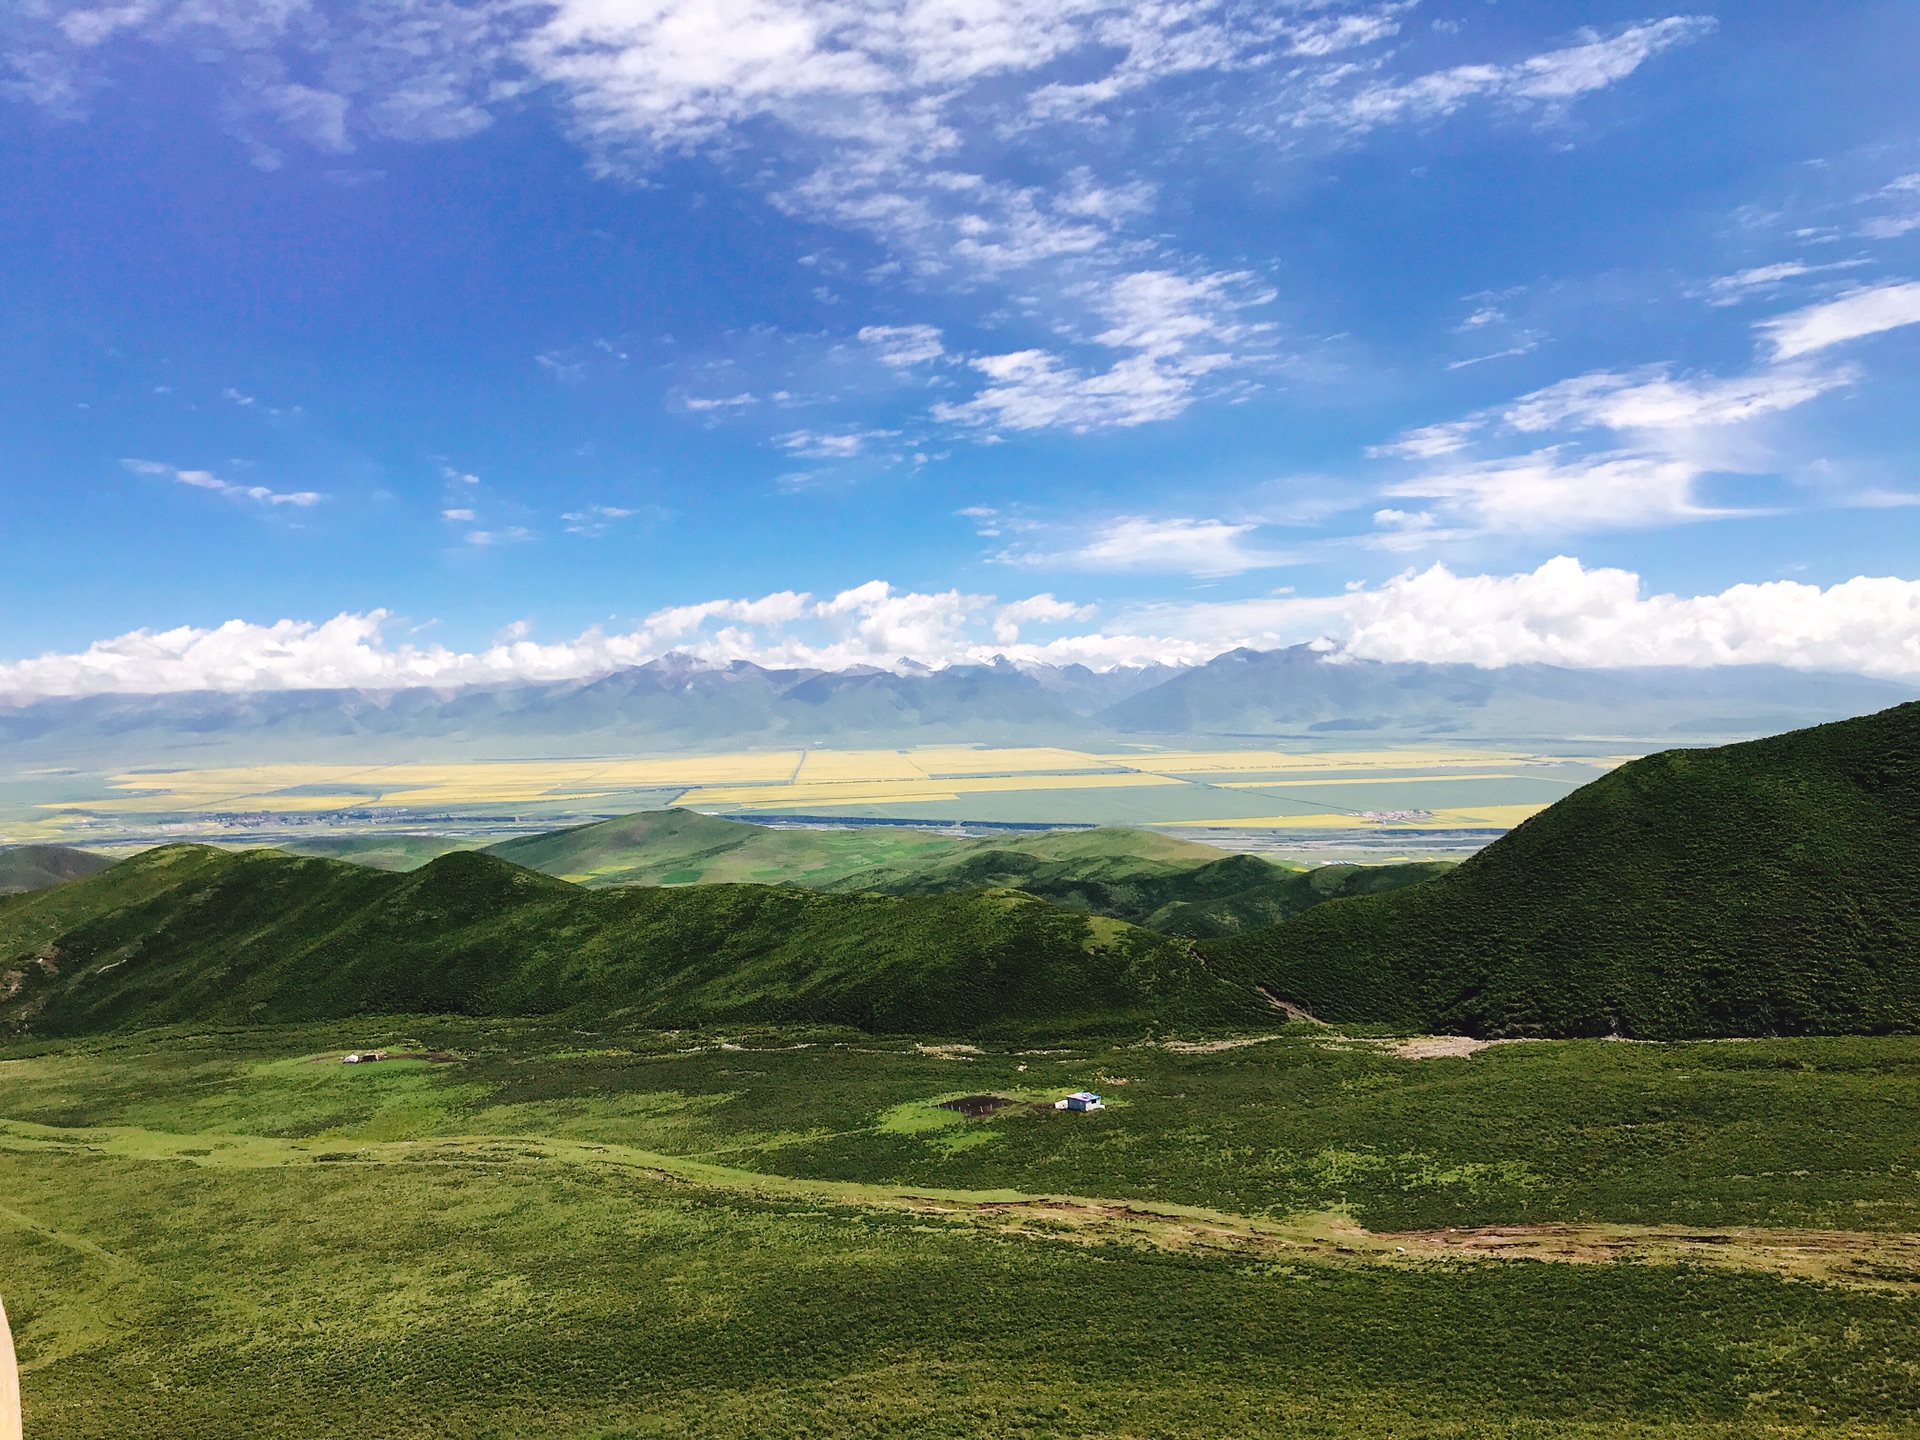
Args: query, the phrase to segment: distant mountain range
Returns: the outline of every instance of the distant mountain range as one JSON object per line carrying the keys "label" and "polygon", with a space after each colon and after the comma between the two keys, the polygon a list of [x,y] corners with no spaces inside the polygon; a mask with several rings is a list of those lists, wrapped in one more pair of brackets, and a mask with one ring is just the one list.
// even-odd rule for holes
{"label": "distant mountain range", "polygon": [[676,656],[584,681],[455,689],[319,690],[44,699],[0,707],[0,744],[16,762],[102,764],[155,761],[377,760],[457,754],[470,758],[810,744],[875,745],[952,742],[1085,744],[1102,738],[1181,737],[1238,742],[1269,739],[1554,740],[1574,737],[1706,740],[1746,737],[1877,710],[1916,697],[1916,689],[1895,682],[1766,666],[1586,670],[1522,664],[1501,669],[1350,660],[1301,646],[1274,651],[1235,650],[1192,668],[1153,667],[1096,672],[1082,666],[963,665],[940,669],[775,670],[743,662],[713,669]]}

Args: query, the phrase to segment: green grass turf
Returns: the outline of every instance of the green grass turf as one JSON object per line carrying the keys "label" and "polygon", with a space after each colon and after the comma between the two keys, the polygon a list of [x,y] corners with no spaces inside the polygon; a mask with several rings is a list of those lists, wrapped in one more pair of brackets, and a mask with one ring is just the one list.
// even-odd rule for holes
{"label": "green grass turf", "polygon": [[[1374,1224],[1562,1216],[1913,1226],[1920,1043],[1880,1039],[1657,1047],[1580,1043],[1503,1047],[1463,1060],[1405,1061],[1300,1035],[1198,1056],[1132,1045],[1043,1056],[922,1050],[829,1031],[672,1035],[413,1019],[366,1027],[460,1058],[341,1067],[333,1027],[12,1045],[0,1061],[0,1278],[18,1333],[34,1440],[75,1437],[560,1436],[1189,1437],[1243,1435],[1453,1437],[1914,1435],[1920,1414],[1920,1337],[1910,1291],[1835,1286],[1668,1265],[1433,1264],[1398,1268],[1176,1253],[1003,1234],[837,1198],[664,1176],[630,1166],[537,1159],[479,1137],[546,1134],[649,1147],[766,1173],[915,1179],[1301,1208],[1343,1201]],[[974,1089],[1054,1091],[1105,1074],[1128,1079],[1107,1114],[901,1124],[901,1110]],[[1520,1164],[1534,1178],[1518,1189],[1419,1182],[1403,1159],[1417,1152],[1427,1175]],[[408,1151],[394,1142],[436,1134],[469,1138],[450,1149]]]}

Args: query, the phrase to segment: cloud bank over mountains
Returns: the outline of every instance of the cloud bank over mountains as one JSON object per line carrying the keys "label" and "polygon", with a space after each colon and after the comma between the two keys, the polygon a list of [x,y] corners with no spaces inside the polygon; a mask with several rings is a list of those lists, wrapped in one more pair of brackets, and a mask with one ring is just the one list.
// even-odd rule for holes
{"label": "cloud bank over mountains", "polygon": [[1557,556],[1530,573],[1460,576],[1439,564],[1341,595],[1139,607],[1102,620],[1093,610],[1044,594],[1010,602],[977,594],[901,592],[878,580],[825,599],[794,591],[664,609],[623,633],[594,629],[555,643],[534,641],[517,624],[486,650],[464,651],[388,637],[397,624],[385,611],[263,625],[236,620],[217,627],[132,632],[69,654],[49,654],[0,666],[0,694],[17,703],[53,696],[336,688],[383,689],[558,681],[589,677],[674,654],[714,667],[736,661],[791,668],[934,667],[994,661],[1108,668],[1154,664],[1197,664],[1233,648],[1271,649],[1316,640],[1331,658],[1466,664],[1492,668],[1527,662],[1573,667],[1774,665],[1920,680],[1920,581],[1861,577],[1825,588],[1789,581],[1739,585],[1704,596],[1644,595],[1638,575]]}

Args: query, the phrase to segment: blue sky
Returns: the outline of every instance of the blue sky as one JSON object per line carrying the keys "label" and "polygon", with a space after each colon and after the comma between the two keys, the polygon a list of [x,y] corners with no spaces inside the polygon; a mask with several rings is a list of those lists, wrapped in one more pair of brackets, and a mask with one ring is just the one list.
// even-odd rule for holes
{"label": "blue sky", "polygon": [[1767,660],[1920,673],[1920,406],[1920,12],[1912,6],[1131,3],[1096,0],[360,0],[29,0],[0,19],[0,485],[0,690],[24,692],[569,675],[686,646],[715,658],[933,663],[994,653],[1113,664],[1327,636],[1363,655],[1588,663]]}

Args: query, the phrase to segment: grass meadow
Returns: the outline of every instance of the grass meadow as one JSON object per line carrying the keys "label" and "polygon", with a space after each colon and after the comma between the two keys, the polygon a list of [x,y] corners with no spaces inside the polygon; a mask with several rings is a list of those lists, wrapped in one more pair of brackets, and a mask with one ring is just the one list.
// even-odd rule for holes
{"label": "grass meadow", "polygon": [[[1196,1051],[1163,1043],[985,1052],[823,1030],[669,1034],[408,1019],[359,1026],[189,1033],[0,1048],[0,1284],[17,1327],[31,1436],[754,1437],[1665,1436],[1920,1435],[1920,1272],[1883,1265],[1807,1279],[1686,1258],[1575,1264],[1403,1254],[1395,1245],[1237,1245],[1223,1219],[1193,1244],[1161,1244],[1148,1230],[1078,1230],[1021,1197],[1070,1196],[1173,1215],[1190,1206],[1247,1225],[1342,1225],[1378,1233],[1560,1224],[1903,1234],[1920,1229],[1920,1040],[1869,1039],[1653,1045],[1583,1042],[1497,1045],[1467,1058],[1404,1059],[1380,1043],[1299,1029],[1251,1044]],[[1069,1117],[1039,1104],[1082,1085],[1109,1096],[1107,1112]],[[1018,1103],[968,1120],[939,1101],[995,1093]],[[342,1051],[375,1043],[418,1058],[347,1068]]]}

